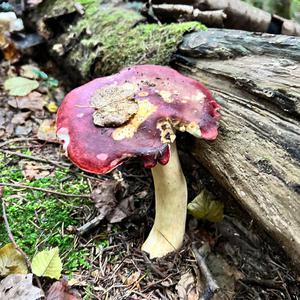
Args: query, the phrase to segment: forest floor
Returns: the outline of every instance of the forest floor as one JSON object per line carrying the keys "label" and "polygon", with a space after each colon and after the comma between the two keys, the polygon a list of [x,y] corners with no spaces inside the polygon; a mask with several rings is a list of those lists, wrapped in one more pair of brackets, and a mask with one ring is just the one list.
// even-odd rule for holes
{"label": "forest floor", "polygon": [[[154,216],[154,197],[151,173],[143,168],[141,163],[135,160],[131,160],[108,175],[98,176],[83,172],[72,165],[66,158],[61,147],[55,140],[55,112],[69,86],[63,83],[63,78],[57,71],[57,67],[50,61],[35,63],[29,58],[24,58],[19,64],[13,66],[3,60],[0,67],[0,184],[5,186],[3,199],[10,228],[18,246],[31,258],[37,251],[58,246],[63,263],[63,273],[68,279],[70,286],[78,291],[84,299],[198,299],[203,294],[209,300],[209,294],[205,288],[206,284],[195,256],[195,251],[204,244],[209,246],[206,262],[220,289],[213,299],[299,299],[300,292],[299,279],[295,276],[287,258],[282,251],[216,182],[187,151],[181,151],[180,156],[189,187],[189,202],[205,187],[226,205],[222,222],[215,223],[188,217],[185,241],[181,250],[162,259],[150,260],[140,249],[152,225]],[[23,97],[12,96],[3,87],[4,82],[8,77],[29,76],[24,70],[36,70],[34,75],[39,84],[38,88]],[[81,228],[99,215],[96,205],[110,205],[112,202],[115,207],[98,225],[85,231]],[[0,219],[0,248],[10,242],[4,220]],[[45,292],[53,281],[49,279],[41,279],[41,286]],[[179,136],[183,143],[189,143],[186,138]]]}

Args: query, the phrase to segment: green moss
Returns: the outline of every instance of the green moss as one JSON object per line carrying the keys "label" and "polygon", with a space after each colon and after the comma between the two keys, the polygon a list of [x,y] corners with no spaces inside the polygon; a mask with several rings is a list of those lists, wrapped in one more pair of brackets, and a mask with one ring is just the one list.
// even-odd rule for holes
{"label": "green moss", "polygon": [[[81,267],[89,267],[86,258],[88,254],[86,250],[76,248],[74,244],[74,235],[67,232],[66,228],[70,225],[76,226],[80,224],[79,220],[80,216],[76,214],[85,202],[79,198],[66,198],[52,195],[48,195],[42,192],[27,189],[23,190],[15,188],[5,187],[4,199],[7,206],[6,211],[11,229],[18,245],[31,257],[38,251],[46,248],[58,246],[64,265],[64,271],[67,273],[77,270]],[[4,164],[8,161],[0,152],[0,174],[1,182],[15,182],[37,187],[46,188],[67,193],[84,194],[88,190],[88,186],[84,179],[79,177],[71,177],[67,170],[58,170],[54,171],[53,175],[43,178],[29,181],[24,178],[22,171],[18,164],[9,166]],[[4,224],[0,224],[0,247],[9,242],[6,230]]]}
{"label": "green moss", "polygon": [[86,11],[85,15],[80,18],[69,30],[68,34],[61,36],[60,41],[79,41],[79,43],[74,44],[66,59],[70,66],[76,66],[79,71],[82,78],[85,78],[90,75],[108,75],[116,72],[125,66],[136,64],[168,64],[169,61],[177,46],[181,41],[184,33],[193,30],[202,30],[206,28],[198,22],[189,22],[177,24],[169,24],[165,25],[153,24],[143,24],[141,15],[134,11],[122,8],[113,7],[103,4],[99,10],[99,1],[91,1],[90,4],[86,4],[88,1],[81,0],[85,2]]}
{"label": "green moss", "polygon": [[57,17],[76,12],[76,9],[74,5],[75,1],[71,0],[67,0],[63,1],[59,0],[47,0],[49,1],[44,1],[43,5],[39,5],[37,8],[33,17],[38,19],[40,18],[45,19]]}

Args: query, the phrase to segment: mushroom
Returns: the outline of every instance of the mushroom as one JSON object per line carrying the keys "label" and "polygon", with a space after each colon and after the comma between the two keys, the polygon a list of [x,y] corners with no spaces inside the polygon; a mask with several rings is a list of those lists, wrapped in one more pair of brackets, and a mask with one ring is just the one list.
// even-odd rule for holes
{"label": "mushroom", "polygon": [[219,114],[217,110],[219,106],[207,88],[197,81],[187,77],[168,67],[153,65],[140,65],[127,68],[114,75],[96,79],[73,90],[66,96],[58,111],[57,118],[57,136],[63,142],[63,146],[70,160],[80,168],[88,172],[103,174],[109,172],[131,157],[139,157],[144,161],[144,166],[151,169],[154,181],[155,190],[156,212],[154,224],[148,237],[142,246],[142,250],[148,252],[151,258],[160,257],[180,248],[184,237],[187,207],[187,187],[185,178],[181,168],[175,141],[175,134],[176,130],[188,132],[197,137],[212,140],[216,138],[218,125]]}

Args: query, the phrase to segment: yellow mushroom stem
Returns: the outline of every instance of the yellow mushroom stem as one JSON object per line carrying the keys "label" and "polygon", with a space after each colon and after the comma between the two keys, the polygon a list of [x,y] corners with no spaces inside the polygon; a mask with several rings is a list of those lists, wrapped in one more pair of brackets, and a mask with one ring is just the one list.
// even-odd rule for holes
{"label": "yellow mushroom stem", "polygon": [[177,151],[176,143],[175,142],[171,144],[171,154],[169,162],[165,166],[158,164],[152,169],[152,173],[154,181],[155,191],[155,206],[156,210],[154,224],[148,237],[142,246],[142,250],[150,254],[150,258],[161,257],[173,251],[178,250],[181,246],[183,241],[185,229],[187,208],[187,187],[185,178],[183,173],[181,167]]}

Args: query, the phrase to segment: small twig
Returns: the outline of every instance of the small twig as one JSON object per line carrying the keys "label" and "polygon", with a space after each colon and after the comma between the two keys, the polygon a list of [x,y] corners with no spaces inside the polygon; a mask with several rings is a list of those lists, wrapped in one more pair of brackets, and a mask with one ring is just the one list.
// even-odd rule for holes
{"label": "small twig", "polygon": [[[1,152],[11,155],[19,156],[20,157],[35,161],[51,164],[59,168],[64,169],[71,166],[71,164],[65,163],[64,162],[60,163],[55,161],[41,158],[28,155],[17,152],[15,152],[7,150],[0,149]],[[68,172],[77,175],[75,176],[80,176],[82,177],[91,179],[99,181],[103,181],[104,180],[93,176],[91,176],[83,173],[79,173],[78,171],[69,170]]]}
{"label": "small twig", "polygon": [[7,150],[0,149],[0,151],[6,154],[17,156],[28,159],[40,162],[51,164],[56,166],[60,168],[65,168],[70,166],[72,164],[64,163],[59,163],[55,161],[38,157],[36,157],[29,155],[24,154],[17,152],[15,152]]}
{"label": "small twig", "polygon": [[11,187],[28,189],[40,191],[46,193],[59,195],[60,196],[78,198],[89,198],[91,197],[90,194],[72,194],[60,192],[48,189],[36,187],[34,187],[26,185],[13,183],[0,183],[0,187],[2,186],[6,186]]}
{"label": "small twig", "polygon": [[238,280],[248,285],[260,286],[266,288],[272,289],[283,290],[284,288],[284,282],[282,281],[267,280],[263,279],[251,278],[246,278]]}
{"label": "small twig", "polygon": [[81,236],[85,234],[90,231],[90,230],[94,228],[104,219],[104,215],[100,214],[85,224],[77,228],[77,234]]}
{"label": "small twig", "polygon": [[32,270],[31,269],[31,263],[29,258],[26,254],[17,244],[11,231],[8,221],[6,213],[5,205],[5,201],[2,199],[4,188],[2,187],[0,187],[0,198],[2,201],[2,213],[5,225],[6,230],[9,238],[12,243],[16,249],[24,258],[26,262],[28,269]]}
{"label": "small twig", "polygon": [[[24,257],[25,261],[27,266],[30,271],[32,270],[31,266],[31,262],[29,257],[27,255],[17,244],[15,240],[9,225],[6,213],[5,204],[5,202],[2,197],[3,195],[4,188],[0,186],[0,198],[2,201],[2,214],[4,221],[6,230],[9,238],[12,243],[17,251]],[[35,277],[36,281],[40,289],[43,290],[41,283],[38,277],[36,275]]]}
{"label": "small twig", "polygon": [[37,140],[37,138],[13,138],[15,139],[10,139],[0,144],[0,148],[1,148],[6,145],[17,142],[30,141]]}
{"label": "small twig", "polygon": [[204,290],[200,300],[207,300],[212,299],[215,293],[220,289],[217,283],[214,279],[211,273],[206,264],[204,255],[202,253],[208,252],[204,250],[207,246],[207,244],[205,244],[198,250],[195,244],[196,243],[192,243],[192,250],[201,272],[205,279],[207,286]]}
{"label": "small twig", "polygon": [[162,278],[166,278],[167,276],[158,269],[147,256],[145,253],[145,252],[142,251],[141,253],[144,259],[144,260],[150,269],[153,269],[151,270]]}

